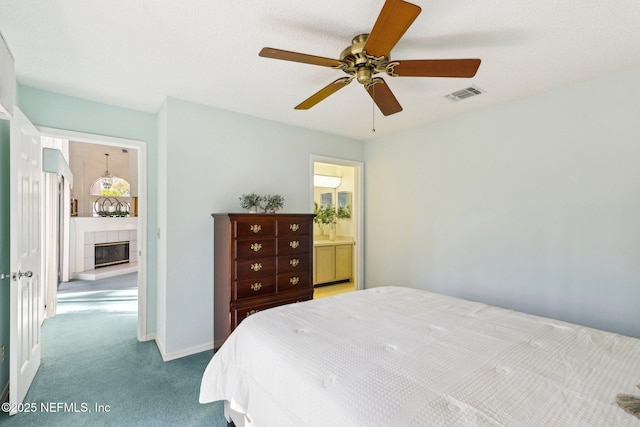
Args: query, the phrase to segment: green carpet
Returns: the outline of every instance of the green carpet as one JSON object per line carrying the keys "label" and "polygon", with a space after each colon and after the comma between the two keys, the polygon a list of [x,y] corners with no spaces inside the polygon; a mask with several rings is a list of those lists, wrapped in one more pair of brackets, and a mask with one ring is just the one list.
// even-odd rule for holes
{"label": "green carpet", "polygon": [[95,280],[89,280],[73,279],[67,282],[63,282],[58,285],[58,296],[62,295],[66,293],[93,291],[130,289],[137,288],[138,273],[129,273],[127,274],[101,279]]}
{"label": "green carpet", "polygon": [[221,403],[200,405],[198,399],[201,376],[212,355],[212,350],[164,363],[154,342],[139,343],[136,338],[137,327],[136,296],[113,298],[113,294],[101,300],[95,293],[90,299],[77,294],[73,298],[58,302],[59,315],[45,321],[42,331],[42,363],[24,403],[35,404],[36,412],[18,414],[10,417],[0,412],[0,424],[10,426],[226,426]]}

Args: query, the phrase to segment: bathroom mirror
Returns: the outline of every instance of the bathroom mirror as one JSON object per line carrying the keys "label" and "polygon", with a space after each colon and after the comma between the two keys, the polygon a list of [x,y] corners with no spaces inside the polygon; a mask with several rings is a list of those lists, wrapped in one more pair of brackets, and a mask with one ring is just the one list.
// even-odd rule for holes
{"label": "bathroom mirror", "polygon": [[340,207],[344,207],[351,206],[351,197],[352,193],[350,192],[345,191],[341,191],[337,193],[337,206]]}
{"label": "bathroom mirror", "polygon": [[329,206],[333,204],[333,194],[331,193],[323,193],[320,195],[321,201],[321,206]]}

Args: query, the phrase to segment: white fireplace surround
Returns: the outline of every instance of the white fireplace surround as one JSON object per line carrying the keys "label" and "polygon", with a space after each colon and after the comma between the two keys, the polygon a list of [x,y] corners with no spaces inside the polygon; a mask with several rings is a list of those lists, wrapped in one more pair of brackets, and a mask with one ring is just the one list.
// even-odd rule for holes
{"label": "white fireplace surround", "polygon": [[138,217],[117,218],[103,217],[72,217],[70,223],[70,269],[73,278],[84,279],[96,278],[94,244],[129,241],[130,262],[119,266],[100,268],[103,277],[113,276],[130,272],[137,271],[138,249],[137,241]]}

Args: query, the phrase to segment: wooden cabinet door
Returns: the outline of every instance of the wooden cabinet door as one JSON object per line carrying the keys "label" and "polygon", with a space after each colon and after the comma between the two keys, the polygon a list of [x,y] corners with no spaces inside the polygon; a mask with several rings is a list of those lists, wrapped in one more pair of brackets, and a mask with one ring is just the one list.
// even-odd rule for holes
{"label": "wooden cabinet door", "polygon": [[335,246],[319,246],[314,248],[315,252],[315,278],[314,283],[323,283],[335,281]]}
{"label": "wooden cabinet door", "polygon": [[353,245],[339,245],[335,247],[335,280],[346,280],[352,278],[352,269]]}

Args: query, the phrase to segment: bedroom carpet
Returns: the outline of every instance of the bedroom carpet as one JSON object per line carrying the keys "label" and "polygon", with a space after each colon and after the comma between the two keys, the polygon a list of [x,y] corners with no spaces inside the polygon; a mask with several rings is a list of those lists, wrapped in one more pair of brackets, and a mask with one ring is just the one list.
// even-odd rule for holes
{"label": "bedroom carpet", "polygon": [[65,302],[58,301],[58,309],[64,308],[64,313],[45,321],[42,331],[42,363],[24,403],[35,404],[36,412],[19,414],[9,417],[6,413],[0,412],[0,426],[34,426],[38,425],[57,426],[226,426],[221,403],[201,405],[198,400],[201,376],[212,355],[210,351],[164,363],[154,342],[137,342],[137,295],[129,291],[97,291],[90,295],[70,294]]}

